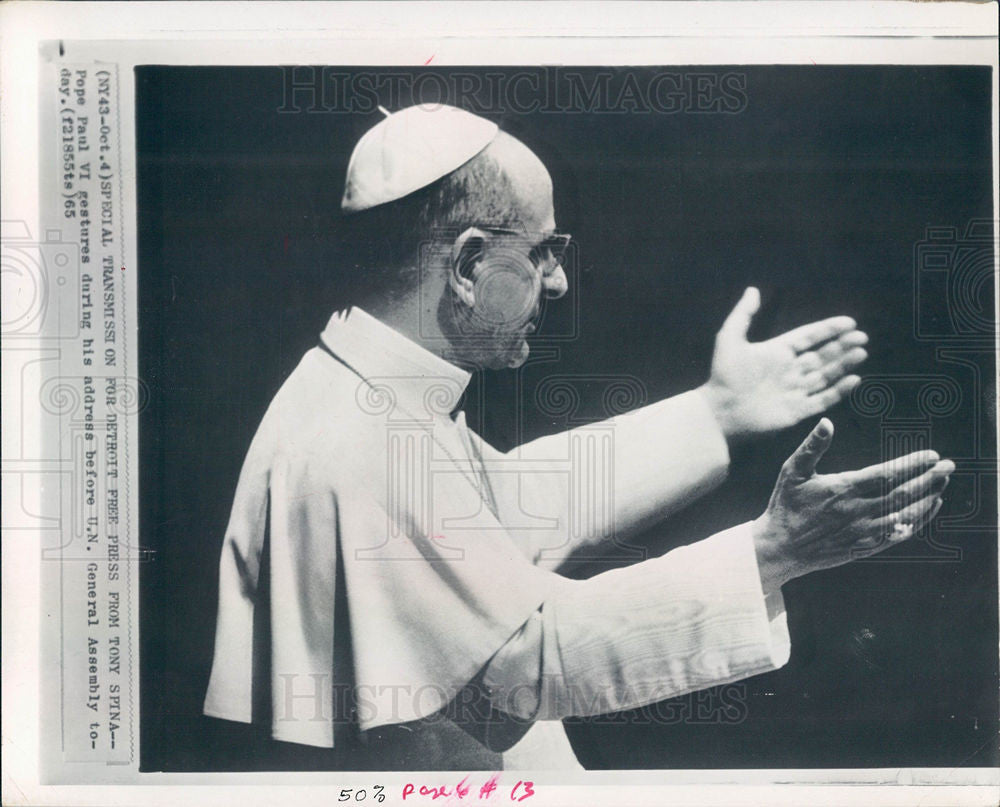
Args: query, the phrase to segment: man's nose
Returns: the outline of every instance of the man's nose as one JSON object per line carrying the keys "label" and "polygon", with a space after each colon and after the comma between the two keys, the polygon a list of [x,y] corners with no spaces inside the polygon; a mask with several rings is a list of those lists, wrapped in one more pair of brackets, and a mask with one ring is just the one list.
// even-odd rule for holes
{"label": "man's nose", "polygon": [[550,299],[556,299],[561,297],[567,292],[568,286],[568,281],[562,266],[555,263],[554,268],[544,273],[542,279],[542,284],[545,295]]}

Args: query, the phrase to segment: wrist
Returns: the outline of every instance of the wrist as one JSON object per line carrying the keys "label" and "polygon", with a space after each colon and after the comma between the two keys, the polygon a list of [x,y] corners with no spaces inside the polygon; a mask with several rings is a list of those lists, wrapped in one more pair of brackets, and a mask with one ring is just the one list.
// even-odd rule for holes
{"label": "wrist", "polygon": [[763,590],[766,595],[779,591],[782,585],[794,576],[789,573],[789,565],[781,549],[781,543],[766,512],[751,523],[751,528],[759,573]]}
{"label": "wrist", "polygon": [[698,388],[721,432],[728,443],[732,443],[737,434],[732,413],[733,407],[732,396],[710,380]]}

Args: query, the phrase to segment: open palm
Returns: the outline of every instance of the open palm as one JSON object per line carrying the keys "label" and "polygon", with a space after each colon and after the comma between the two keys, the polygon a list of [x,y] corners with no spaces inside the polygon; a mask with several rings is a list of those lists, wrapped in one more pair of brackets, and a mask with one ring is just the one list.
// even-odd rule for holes
{"label": "open palm", "polygon": [[856,322],[850,317],[840,316],[805,325],[766,341],[753,343],[747,341],[747,332],[760,304],[759,290],[751,287],[747,289],[717,334],[710,378],[704,388],[722,428],[731,439],[776,432],[823,412],[842,400],[861,380],[851,370],[865,360],[867,353],[862,346],[868,341],[867,335],[856,329]]}

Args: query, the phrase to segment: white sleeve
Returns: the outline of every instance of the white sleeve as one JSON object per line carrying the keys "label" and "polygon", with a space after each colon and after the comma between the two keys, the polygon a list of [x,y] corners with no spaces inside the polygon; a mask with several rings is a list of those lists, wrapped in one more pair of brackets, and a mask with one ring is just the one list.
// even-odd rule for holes
{"label": "white sleeve", "polygon": [[[533,561],[544,568],[555,569],[576,549],[637,531],[686,506],[721,483],[727,475],[730,460],[727,442],[701,391],[693,390],[614,418],[535,440],[497,458],[487,456],[486,469],[505,471],[494,475],[497,488],[516,480],[517,489],[505,497],[518,503],[515,511],[504,516],[512,534]],[[519,528],[526,519],[535,529]]]}
{"label": "white sleeve", "polygon": [[483,680],[495,708],[525,720],[557,719],[620,711],[773,670],[784,665],[789,657],[790,645],[781,590],[765,595],[760,579],[750,524],[743,524],[661,557],[560,587],[489,662]]}

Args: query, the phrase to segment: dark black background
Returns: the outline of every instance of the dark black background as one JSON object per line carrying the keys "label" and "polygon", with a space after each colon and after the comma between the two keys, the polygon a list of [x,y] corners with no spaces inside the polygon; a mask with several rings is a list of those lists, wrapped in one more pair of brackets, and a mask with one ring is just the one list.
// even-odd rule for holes
{"label": "dark black background", "polygon": [[[762,339],[815,318],[849,312],[872,337],[866,374],[947,375],[961,385],[961,404],[948,416],[924,418],[901,400],[909,381],[898,379],[900,415],[930,429],[934,447],[959,461],[941,517],[934,540],[961,549],[961,560],[948,560],[924,543],[890,550],[897,562],[862,562],[795,581],[785,588],[793,650],[787,667],[743,684],[739,722],[699,720],[690,697],[674,704],[686,720],[652,724],[636,714],[570,724],[571,739],[585,765],[597,767],[808,767],[985,766],[997,763],[997,634],[994,368],[987,343],[977,387],[971,368],[946,362],[937,351],[954,343],[915,338],[914,250],[929,225],[964,228],[971,219],[991,219],[989,73],[985,67],[733,67],[746,76],[747,108],[738,114],[546,113],[492,115],[542,156],[554,177],[557,223],[577,237],[573,292],[546,311],[546,333],[576,333],[576,339],[536,343],[535,353],[558,347],[559,361],[478,377],[467,398],[470,419],[498,448],[567,426],[534,405],[536,386],[551,373],[587,376],[578,418],[598,417],[606,377],[625,374],[641,379],[651,400],[686,390],[705,380],[714,333],[746,284],[761,286],[765,304],[751,335]],[[281,113],[284,73],[278,69],[144,67],[137,70],[141,373],[151,397],[141,421],[142,542],[156,553],[142,571],[142,769],[201,770],[270,767],[271,746],[239,725],[206,719],[199,713],[211,662],[220,546],[241,461],[268,401],[334,310],[351,302],[351,281],[338,254],[338,210],[346,161],[356,139],[380,114]],[[736,451],[728,483],[645,538],[658,552],[760,514],[780,464],[808,429],[807,424]],[[885,423],[846,402],[831,412],[838,433],[822,469],[841,470],[881,461],[887,440]],[[949,303],[943,294],[917,301],[940,326]],[[991,317],[993,290],[988,278],[971,296]],[[608,565],[579,563],[569,573],[588,575]]]}

